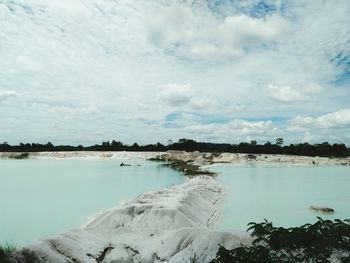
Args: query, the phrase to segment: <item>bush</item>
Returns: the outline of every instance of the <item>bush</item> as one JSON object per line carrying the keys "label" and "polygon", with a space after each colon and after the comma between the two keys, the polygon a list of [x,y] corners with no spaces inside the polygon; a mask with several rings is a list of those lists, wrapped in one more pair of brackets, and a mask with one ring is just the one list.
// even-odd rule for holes
{"label": "bush", "polygon": [[231,250],[227,250],[223,247],[219,248],[216,259],[210,261],[213,263],[226,263],[230,262],[241,263],[295,263],[299,262],[318,263],[339,262],[350,263],[350,227],[349,220],[342,221],[338,219],[332,221],[319,218],[317,222],[313,224],[306,224],[299,227],[288,228],[278,227],[274,227],[272,223],[267,221],[260,223],[249,223],[248,231],[252,231],[251,235],[253,236],[254,240],[251,246],[245,246],[236,248]]}
{"label": "bush", "polygon": [[41,261],[37,255],[32,251],[28,249],[22,249],[18,250],[18,248],[14,246],[7,244],[3,245],[0,245],[0,262],[3,263],[15,263],[19,262],[24,263],[36,263],[41,262]]}
{"label": "bush", "polygon": [[10,245],[6,243],[6,244],[2,246],[1,244],[0,247],[0,262],[11,262],[9,261],[8,260],[10,255],[17,250],[16,247]]}

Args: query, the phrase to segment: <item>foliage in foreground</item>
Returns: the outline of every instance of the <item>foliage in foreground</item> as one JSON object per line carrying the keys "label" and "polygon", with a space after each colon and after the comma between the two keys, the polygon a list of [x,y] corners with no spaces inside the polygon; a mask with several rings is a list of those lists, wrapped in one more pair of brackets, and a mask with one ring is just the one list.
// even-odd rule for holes
{"label": "foliage in foreground", "polygon": [[16,247],[13,246],[6,243],[6,244],[2,246],[0,244],[0,262],[4,262],[3,261],[6,256],[11,254],[17,250]]}
{"label": "foliage in foreground", "polygon": [[328,220],[324,220],[318,217],[318,221],[313,224],[306,224],[299,227],[288,228],[278,227],[274,227],[272,223],[267,221],[260,223],[249,223],[248,231],[252,231],[252,235],[254,240],[251,246],[245,246],[236,248],[232,250],[228,250],[221,246],[215,259],[210,263],[227,263],[231,262],[240,263],[295,263],[299,262],[316,263],[322,263],[335,262],[350,263],[350,220],[346,220],[342,221],[338,219],[332,221]]}
{"label": "foliage in foreground", "polygon": [[18,250],[17,247],[7,244],[3,245],[0,245],[0,263],[15,263],[19,262],[24,263],[36,263],[40,262],[39,257],[32,251],[28,249],[22,249]]}

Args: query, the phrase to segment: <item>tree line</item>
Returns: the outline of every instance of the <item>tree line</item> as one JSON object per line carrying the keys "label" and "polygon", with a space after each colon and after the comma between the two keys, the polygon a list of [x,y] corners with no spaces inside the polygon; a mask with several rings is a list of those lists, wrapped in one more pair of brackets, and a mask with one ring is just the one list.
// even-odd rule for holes
{"label": "tree line", "polygon": [[142,145],[136,143],[128,145],[116,140],[101,142],[103,143],[88,146],[78,145],[79,146],[65,145],[54,145],[50,142],[45,144],[35,143],[21,143],[17,145],[11,145],[6,142],[0,144],[0,152],[29,152],[52,151],[161,151],[176,150],[189,151],[212,152],[248,153],[251,154],[283,154],[308,156],[339,157],[345,157],[350,156],[350,149],[344,143],[336,143],[332,144],[325,142],[317,144],[303,143],[283,145],[283,138],[278,138],[273,143],[269,141],[263,144],[259,144],[255,141],[247,142],[242,142],[238,144],[200,142],[190,139],[181,139],[176,142],[168,141],[167,146],[161,143]]}

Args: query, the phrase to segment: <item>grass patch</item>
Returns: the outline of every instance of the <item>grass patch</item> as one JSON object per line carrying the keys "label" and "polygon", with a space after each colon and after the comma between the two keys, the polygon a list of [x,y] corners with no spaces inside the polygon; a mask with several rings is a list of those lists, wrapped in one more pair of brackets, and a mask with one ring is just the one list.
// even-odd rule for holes
{"label": "grass patch", "polygon": [[4,245],[0,245],[0,262],[4,263],[11,262],[12,255],[17,251],[17,248],[14,246],[10,245],[7,243]]}
{"label": "grass patch", "polygon": [[13,245],[7,243],[4,245],[0,245],[0,262],[3,263],[13,263],[17,262],[26,263],[35,263],[42,262],[38,256],[31,250],[25,248],[21,249]]}
{"label": "grass patch", "polygon": [[0,245],[0,259],[5,256],[8,255],[12,254],[13,252],[17,251],[17,247],[14,246],[7,243],[4,244],[6,245]]}

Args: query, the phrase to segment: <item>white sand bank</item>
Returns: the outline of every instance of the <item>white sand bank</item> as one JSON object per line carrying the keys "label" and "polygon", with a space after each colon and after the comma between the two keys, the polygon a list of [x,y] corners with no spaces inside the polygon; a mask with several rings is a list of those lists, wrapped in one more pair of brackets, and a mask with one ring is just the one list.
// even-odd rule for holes
{"label": "white sand bank", "polygon": [[218,164],[227,163],[233,165],[251,165],[264,166],[287,165],[298,166],[321,165],[350,165],[350,157],[344,158],[313,157],[307,156],[286,155],[270,154],[255,154],[233,153],[205,153],[195,152],[173,151],[169,151],[161,155],[164,159],[177,159],[187,161],[194,161],[201,165],[212,164]]}
{"label": "white sand bank", "polygon": [[192,179],[181,185],[175,186],[157,191],[142,194],[130,202],[97,215],[94,219],[81,229],[71,230],[46,240],[39,241],[30,247],[51,262],[167,262],[192,262],[195,258],[199,262],[207,262],[214,257],[220,244],[230,248],[239,246],[243,243],[249,242],[250,238],[245,233],[235,234],[211,230],[219,215],[222,193],[222,188],[213,178],[200,176]]}
{"label": "white sand bank", "polygon": [[[28,152],[28,159],[127,159],[148,159],[153,158],[163,153],[159,152],[138,152],[116,151],[101,151],[103,152],[97,151],[62,151],[58,152]],[[22,153],[14,152],[2,152],[0,155],[0,159],[10,159],[15,157]]]}
{"label": "white sand bank", "polygon": [[[61,152],[32,152],[28,153],[30,159],[110,159],[141,159],[145,160],[159,156],[164,156],[170,159],[178,159],[186,161],[194,161],[202,165],[220,163],[229,163],[233,165],[296,165],[294,166],[303,165],[350,165],[350,157],[344,158],[313,157],[305,156],[288,155],[268,154],[256,154],[234,153],[209,153],[191,152],[179,151],[157,152],[144,152],[110,151],[106,152],[88,151],[63,151]],[[20,154],[22,154],[17,152],[0,152],[0,159],[8,159]]]}

